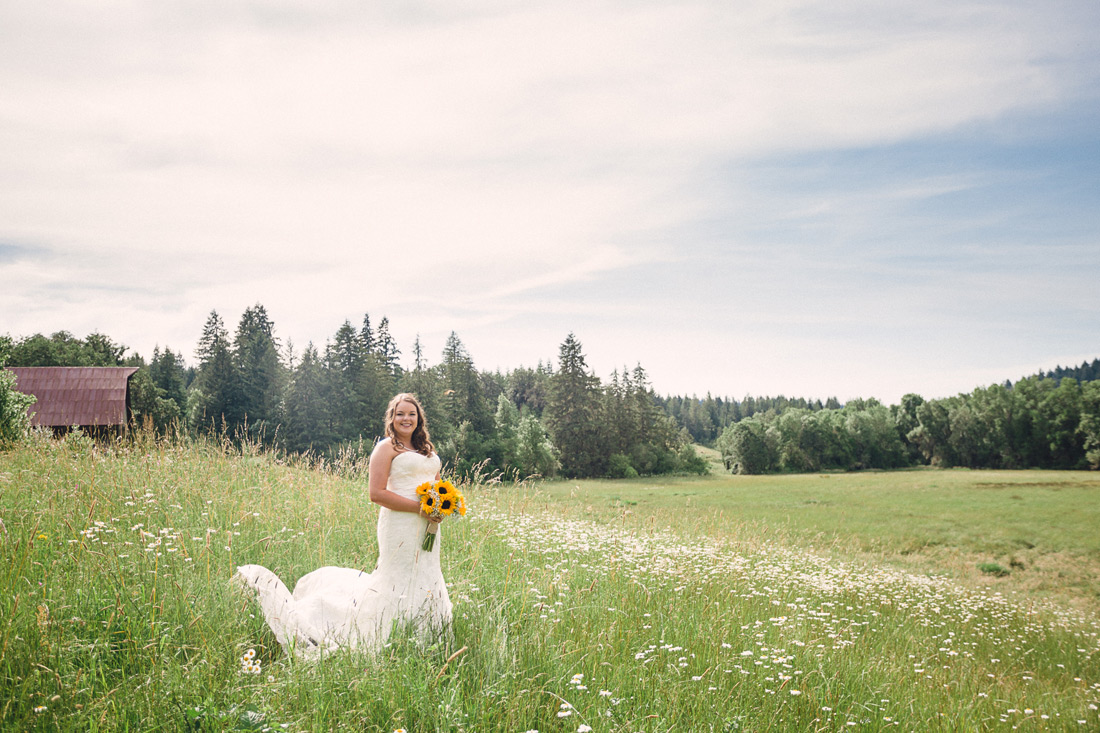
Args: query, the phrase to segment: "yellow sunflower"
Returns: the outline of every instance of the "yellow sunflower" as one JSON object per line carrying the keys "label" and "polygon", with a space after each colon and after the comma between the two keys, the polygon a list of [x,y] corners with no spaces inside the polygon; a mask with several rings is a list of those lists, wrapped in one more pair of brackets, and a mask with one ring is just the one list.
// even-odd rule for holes
{"label": "yellow sunflower", "polygon": [[436,509],[436,498],[430,493],[426,493],[421,497],[420,504],[420,509],[426,514],[430,514]]}
{"label": "yellow sunflower", "polygon": [[455,511],[455,502],[453,498],[449,496],[441,496],[439,503],[439,510],[442,515],[448,516]]}
{"label": "yellow sunflower", "polygon": [[457,492],[454,486],[449,480],[442,480],[436,484],[437,493],[442,497],[452,495]]}
{"label": "yellow sunflower", "polygon": [[431,491],[432,486],[430,482],[425,482],[417,487],[416,490],[417,495],[422,496],[426,494]]}
{"label": "yellow sunflower", "polygon": [[460,493],[456,496],[455,510],[460,516],[464,516],[466,512],[466,501],[464,496]]}

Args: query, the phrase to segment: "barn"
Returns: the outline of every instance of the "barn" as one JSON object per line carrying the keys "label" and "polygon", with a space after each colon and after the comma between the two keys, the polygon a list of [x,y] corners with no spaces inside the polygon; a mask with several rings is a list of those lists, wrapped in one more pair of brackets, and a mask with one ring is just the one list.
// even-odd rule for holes
{"label": "barn", "polygon": [[139,369],[135,367],[7,367],[16,377],[16,390],[35,396],[38,401],[28,409],[32,413],[31,422],[32,427],[49,427],[59,433],[76,426],[93,433],[109,432],[112,428],[120,431],[127,425],[129,412],[129,379]]}

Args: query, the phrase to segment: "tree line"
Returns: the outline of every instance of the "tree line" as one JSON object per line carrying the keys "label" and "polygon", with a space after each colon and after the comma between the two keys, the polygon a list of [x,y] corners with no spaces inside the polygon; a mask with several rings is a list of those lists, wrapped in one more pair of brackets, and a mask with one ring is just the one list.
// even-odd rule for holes
{"label": "tree line", "polygon": [[1071,378],[1078,382],[1083,382],[1100,380],[1100,357],[1090,362],[1084,361],[1079,367],[1066,367],[1058,366],[1054,369],[1046,372],[1040,371],[1037,376],[1058,380],[1065,378]]}
{"label": "tree line", "polygon": [[1100,381],[1093,379],[1100,360],[987,387],[944,399],[927,400],[907,393],[899,405],[886,406],[876,401],[771,397],[659,396],[654,393],[642,366],[615,372],[603,382],[589,369],[580,343],[571,333],[560,346],[557,362],[493,372],[479,370],[457,334],[451,333],[437,362],[431,364],[417,337],[404,365],[386,317],[374,323],[368,313],[357,326],[346,320],[320,349],[310,342],[301,352],[280,342],[262,304],[245,310],[232,334],[216,310],[206,319],[191,367],[177,351],[156,347],[149,362],[99,333],[80,339],[66,332],[15,339],[0,336],[0,355],[10,366],[139,366],[130,384],[133,418],[163,431],[173,424],[192,431],[242,435],[289,452],[326,454],[370,445],[382,431],[383,412],[390,397],[401,390],[416,393],[424,406],[440,455],[458,472],[471,471],[484,462],[510,476],[618,477],[707,470],[690,443],[716,447],[729,471],[743,473],[897,468],[922,465],[982,468],[1100,468]]}
{"label": "tree line", "polygon": [[774,397],[755,397],[748,395],[739,401],[725,397],[716,397],[708,393],[704,398],[680,396],[657,397],[658,402],[666,412],[679,425],[688,432],[694,441],[704,445],[713,446],[726,427],[745,418],[770,411],[780,413],[790,409],[801,409],[815,411],[826,409],[838,409],[842,406],[836,397],[830,397],[825,401],[802,398],[789,398],[781,395]]}
{"label": "tree line", "polygon": [[580,342],[570,333],[560,347],[558,363],[517,368],[505,373],[479,370],[457,334],[450,333],[438,362],[431,364],[417,336],[406,366],[385,317],[374,323],[368,313],[357,326],[346,320],[320,349],[311,342],[300,352],[279,340],[264,306],[247,308],[232,333],[216,310],[207,317],[195,351],[196,363],[188,367],[181,353],[157,345],[149,361],[98,333],[81,340],[66,332],[4,340],[8,366],[137,366],[130,384],[132,420],[159,430],[178,429],[251,439],[288,452],[326,454],[356,450],[368,452],[383,429],[384,412],[389,399],[398,392],[413,392],[423,405],[438,452],[453,472],[472,472],[483,464],[507,476],[623,477],[672,472],[705,472],[707,467],[691,446],[691,439],[662,408],[642,367],[614,372],[605,384],[589,370]]}
{"label": "tree line", "polygon": [[734,422],[723,431],[716,444],[729,471],[752,474],[785,471],[885,469],[924,465],[943,467],[997,468],[1100,469],[1100,381],[1079,382],[1069,377],[1058,379],[1033,375],[1014,384],[993,385],[948,398],[927,400],[916,394],[906,394],[899,405],[887,407],[874,400],[855,400],[838,409],[770,411]]}

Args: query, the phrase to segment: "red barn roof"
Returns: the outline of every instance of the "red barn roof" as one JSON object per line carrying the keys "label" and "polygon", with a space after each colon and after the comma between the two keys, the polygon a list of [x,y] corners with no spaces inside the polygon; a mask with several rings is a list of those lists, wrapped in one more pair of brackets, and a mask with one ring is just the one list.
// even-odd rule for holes
{"label": "red barn roof", "polygon": [[137,371],[137,367],[8,367],[16,376],[16,390],[37,397],[37,402],[28,409],[32,412],[31,425],[36,426],[93,426],[124,425],[127,421],[127,390],[129,377]]}

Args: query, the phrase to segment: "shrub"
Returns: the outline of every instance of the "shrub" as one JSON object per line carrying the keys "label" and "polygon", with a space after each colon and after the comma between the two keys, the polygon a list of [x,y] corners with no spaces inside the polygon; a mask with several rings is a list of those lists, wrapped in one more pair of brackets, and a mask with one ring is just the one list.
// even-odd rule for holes
{"label": "shrub", "polygon": [[679,451],[678,458],[681,471],[685,473],[703,475],[709,473],[709,466],[705,458],[698,453],[692,445],[688,444],[683,446]]}
{"label": "shrub", "polygon": [[34,396],[21,393],[15,389],[16,379],[13,373],[4,369],[0,369],[0,449],[7,448],[23,439],[29,430],[30,419],[27,409],[37,401]]}
{"label": "shrub", "polygon": [[632,465],[629,457],[621,453],[617,453],[609,456],[607,476],[611,478],[634,478],[638,476],[638,472]]}

